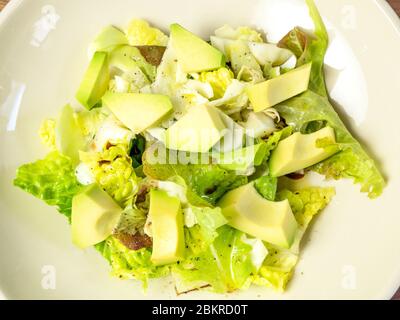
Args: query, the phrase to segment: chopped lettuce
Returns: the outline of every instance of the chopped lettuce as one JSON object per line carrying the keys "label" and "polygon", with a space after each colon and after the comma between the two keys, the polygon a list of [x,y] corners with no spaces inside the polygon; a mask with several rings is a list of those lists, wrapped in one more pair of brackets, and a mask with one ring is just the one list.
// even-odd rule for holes
{"label": "chopped lettuce", "polygon": [[231,83],[234,77],[233,72],[229,69],[224,67],[214,71],[202,72],[200,75],[200,81],[205,82],[210,84],[213,90],[214,95],[213,99],[219,99],[223,97],[228,87]]}
{"label": "chopped lettuce", "polygon": [[361,191],[368,193],[369,198],[376,198],[381,194],[386,183],[377,166],[360,144],[347,129],[330,103],[325,86],[323,71],[323,62],[328,43],[328,36],[322,20],[312,0],[307,0],[315,26],[315,37],[310,36],[297,29],[293,31],[281,41],[281,45],[289,48],[298,47],[299,52],[295,53],[299,56],[298,64],[301,65],[309,62],[313,63],[309,87],[308,91],[277,106],[276,109],[289,125],[293,126],[296,131],[302,131],[314,125],[323,123],[332,127],[335,131],[337,144],[342,151],[316,165],[312,169],[330,178],[338,179],[343,178],[352,178],[355,183],[361,184]]}
{"label": "chopped lettuce", "polygon": [[[256,268],[253,263],[251,255],[253,247],[243,241],[243,233],[228,226],[223,226],[218,229],[218,236],[208,248],[198,253],[189,253],[188,257],[182,262],[173,266],[171,270],[177,279],[177,291],[182,292],[205,286],[209,286],[211,291],[222,293],[246,288],[250,285],[251,281],[250,275],[256,272]],[[200,236],[194,239],[195,242],[202,240]],[[197,244],[188,244],[189,248]],[[189,241],[193,239],[189,237]]]}
{"label": "chopped lettuce", "polygon": [[335,194],[334,188],[320,188],[312,187],[299,190],[291,190],[285,189],[278,192],[276,198],[277,201],[288,199],[297,222],[299,226],[295,241],[290,249],[283,249],[270,244],[266,244],[268,255],[260,269],[259,274],[254,277],[254,283],[264,286],[273,288],[278,291],[283,291],[291,278],[299,258],[299,247],[301,240],[313,217],[326,207]]}
{"label": "chopped lettuce", "polygon": [[127,146],[121,145],[113,146],[101,152],[80,152],[80,158],[82,162],[87,164],[91,170],[96,181],[121,207],[125,207],[130,204],[138,189],[138,179],[132,166],[132,161],[128,154]]}
{"label": "chopped lettuce", "polygon": [[136,19],[131,21],[126,31],[126,36],[130,45],[132,46],[155,45],[162,46],[166,46],[168,42],[168,38],[163,32],[156,28],[150,26],[148,22],[140,19]]}
{"label": "chopped lettuce", "polygon": [[247,177],[237,175],[233,172],[225,170],[217,165],[211,164],[172,164],[165,160],[162,164],[158,163],[154,164],[147,161],[145,155],[143,165],[143,171],[148,176],[158,180],[167,180],[174,176],[181,176],[189,187],[188,194],[189,201],[196,201],[195,205],[197,205],[198,198],[199,196],[202,200],[200,205],[210,204],[214,204],[229,190],[239,187],[247,182]]}
{"label": "chopped lettuce", "polygon": [[186,242],[192,252],[197,253],[207,249],[209,245],[213,243],[214,240],[218,235],[217,229],[227,223],[227,221],[221,212],[220,208],[201,207],[189,206],[188,210],[189,209],[193,214],[195,218],[195,225],[191,227],[186,229],[185,236]]}
{"label": "chopped lettuce", "polygon": [[72,197],[81,190],[81,185],[77,182],[71,160],[55,150],[46,156],[43,160],[39,160],[35,162],[23,165],[18,168],[16,177],[14,180],[14,185],[44,201],[49,205],[57,207],[58,211],[70,219],[71,215]]}
{"label": "chopped lettuce", "polygon": [[147,287],[148,281],[151,278],[156,278],[168,275],[169,271],[169,267],[165,266],[158,267],[154,266],[150,259],[151,257],[151,250],[146,248],[138,250],[130,250],[117,239],[115,237],[111,236],[103,242],[97,245],[96,248],[109,262],[112,269],[111,273],[112,275],[122,279],[136,279],[142,281],[145,288]]}
{"label": "chopped lettuce", "polygon": [[233,40],[241,40],[255,42],[262,42],[264,41],[262,35],[257,31],[248,27],[244,26],[239,27],[235,29],[232,27],[228,25],[224,25],[215,31],[215,35],[220,38],[228,39]]}
{"label": "chopped lettuce", "polygon": [[276,177],[273,177],[266,175],[259,178],[254,182],[254,186],[259,193],[266,199],[270,201],[274,201],[275,199],[277,189],[278,181]]}

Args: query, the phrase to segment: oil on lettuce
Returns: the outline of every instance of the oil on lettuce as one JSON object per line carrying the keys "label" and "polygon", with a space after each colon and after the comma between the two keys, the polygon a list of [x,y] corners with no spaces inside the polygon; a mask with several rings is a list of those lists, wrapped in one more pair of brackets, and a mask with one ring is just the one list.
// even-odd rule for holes
{"label": "oil on lettuce", "polygon": [[14,180],[14,185],[42,200],[51,206],[55,206],[58,211],[70,219],[71,213],[72,197],[81,190],[81,185],[77,182],[71,160],[61,154],[57,151],[53,151],[47,155],[44,159],[31,163],[23,165],[18,168],[16,177]]}
{"label": "oil on lettuce", "polygon": [[276,109],[285,120],[287,124],[293,126],[296,131],[302,131],[314,123],[323,123],[335,129],[336,139],[341,152],[316,165],[312,169],[330,178],[338,179],[343,178],[352,178],[354,182],[361,185],[361,191],[368,193],[369,198],[376,198],[381,194],[385,185],[385,181],[374,161],[365,151],[358,141],[349,132],[330,103],[325,84],[323,70],[323,63],[328,44],[328,35],[323,22],[312,0],[307,0],[311,16],[315,25],[315,32],[313,36],[309,35],[297,28],[293,30],[280,42],[280,46],[293,50],[298,58],[298,66],[309,62],[313,63],[310,81],[309,90],[277,106]]}

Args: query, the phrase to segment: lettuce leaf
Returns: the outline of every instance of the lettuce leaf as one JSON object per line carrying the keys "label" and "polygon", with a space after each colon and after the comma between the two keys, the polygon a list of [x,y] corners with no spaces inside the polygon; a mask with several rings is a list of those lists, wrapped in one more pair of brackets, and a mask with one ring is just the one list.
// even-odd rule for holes
{"label": "lettuce leaf", "polygon": [[47,155],[45,159],[31,163],[25,164],[18,168],[16,177],[14,180],[14,185],[44,201],[49,205],[56,206],[58,211],[64,215],[70,220],[72,200],[73,196],[81,190],[81,185],[77,182],[71,160],[55,150]]}
{"label": "lettuce leaf", "polygon": [[146,248],[138,250],[131,250],[124,246],[119,240],[112,236],[94,247],[107,259],[110,264],[112,269],[111,274],[121,279],[136,279],[142,281],[145,289],[147,286],[149,279],[162,277],[168,275],[169,271],[169,266],[162,266],[158,267],[153,265],[150,259],[151,257],[151,250]]}
{"label": "lettuce leaf", "polygon": [[266,175],[259,178],[254,182],[254,186],[259,193],[266,199],[270,201],[274,201],[275,199],[277,188],[278,183],[278,179],[275,177],[273,177]]}
{"label": "lettuce leaf", "polygon": [[231,83],[234,77],[233,72],[229,69],[224,67],[214,71],[202,72],[200,75],[200,81],[209,83],[212,87],[214,95],[213,99],[219,99],[223,97],[228,87]]}
{"label": "lettuce leaf", "polygon": [[166,46],[168,42],[168,37],[160,30],[156,28],[150,26],[148,22],[140,19],[136,19],[131,21],[126,31],[126,36],[130,45],[133,46],[151,45]]}
{"label": "lettuce leaf", "polygon": [[202,206],[213,205],[228,191],[238,187],[247,183],[247,176],[237,176],[234,172],[225,170],[217,165],[211,164],[170,164],[167,159],[163,164],[158,163],[154,164],[147,161],[145,152],[143,164],[143,170],[146,175],[154,179],[161,180],[167,180],[175,175],[183,178],[188,187],[188,201],[194,205]]}
{"label": "lettuce leaf", "polygon": [[129,157],[127,147],[124,145],[117,145],[101,152],[80,152],[80,160],[90,168],[96,181],[121,207],[125,207],[131,203],[133,198],[138,190],[138,179],[132,166],[132,159]]}
{"label": "lettuce leaf", "polygon": [[349,132],[330,103],[328,98],[324,80],[323,67],[324,56],[328,45],[328,36],[322,20],[312,0],[306,0],[310,10],[310,14],[314,21],[315,27],[315,36],[310,36],[298,29],[294,30],[279,43],[282,47],[290,48],[298,44],[303,44],[303,52],[298,52],[301,56],[298,61],[299,66],[312,61],[313,65],[308,91],[277,106],[276,109],[289,125],[293,126],[296,131],[305,131],[316,124],[323,124],[328,125],[335,129],[337,143],[341,151],[330,158],[316,165],[312,169],[330,178],[338,179],[343,178],[352,178],[355,183],[361,184],[361,192],[366,192],[370,198],[376,198],[381,194],[386,183],[377,166],[355,138]]}
{"label": "lettuce leaf", "polygon": [[247,288],[251,282],[251,276],[256,270],[251,258],[252,246],[243,241],[243,233],[228,226],[223,226],[218,229],[218,236],[210,246],[205,250],[197,254],[189,254],[186,260],[171,267],[173,274],[177,280],[177,288],[179,292],[190,290],[204,286],[208,286],[212,291],[220,293],[231,292],[235,290]]}
{"label": "lettuce leaf", "polygon": [[299,248],[301,240],[309,225],[314,216],[326,207],[335,194],[334,188],[323,188],[312,187],[299,190],[291,190],[285,189],[278,192],[276,198],[277,201],[288,199],[297,222],[299,226],[299,229],[294,243],[290,249],[284,249],[265,243],[269,253],[258,273],[254,278],[254,283],[260,285],[273,288],[278,291],[283,291],[291,278],[299,258]]}
{"label": "lettuce leaf", "polygon": [[191,210],[195,217],[196,223],[193,227],[185,229],[185,240],[186,244],[192,252],[197,253],[207,249],[213,242],[218,235],[217,229],[227,223],[226,218],[222,214],[220,208],[201,207],[189,206],[189,210]]}

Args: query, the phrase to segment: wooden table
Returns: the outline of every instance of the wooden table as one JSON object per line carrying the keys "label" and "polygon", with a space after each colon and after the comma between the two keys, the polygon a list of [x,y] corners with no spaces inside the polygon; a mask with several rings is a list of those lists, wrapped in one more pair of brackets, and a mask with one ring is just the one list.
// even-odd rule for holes
{"label": "wooden table", "polygon": [[[400,17],[400,0],[388,0],[388,1],[394,9],[398,14]],[[4,7],[9,1],[10,0],[0,0],[0,12]],[[400,288],[398,291],[393,298],[393,299],[400,300]]]}

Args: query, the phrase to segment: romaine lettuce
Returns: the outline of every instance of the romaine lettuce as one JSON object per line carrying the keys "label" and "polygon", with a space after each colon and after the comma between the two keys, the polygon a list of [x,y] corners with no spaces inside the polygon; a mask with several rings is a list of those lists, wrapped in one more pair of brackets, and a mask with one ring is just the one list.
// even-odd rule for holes
{"label": "romaine lettuce", "polygon": [[[146,152],[145,154],[143,164],[143,170],[146,175],[157,180],[167,180],[174,176],[179,176],[184,179],[189,188],[188,193],[188,198],[191,203],[195,205],[200,205],[215,204],[219,198],[223,196],[229,190],[239,187],[247,182],[247,177],[243,176],[238,176],[233,172],[225,170],[217,165],[211,164],[170,164],[167,159],[164,164],[155,164],[149,163],[146,159]],[[199,197],[203,200],[199,203]]]}
{"label": "romaine lettuce", "polygon": [[129,25],[126,31],[126,36],[130,45],[133,46],[151,45],[166,46],[168,42],[168,38],[163,32],[156,28],[150,26],[148,22],[143,20],[138,19],[136,20],[132,20]]}
{"label": "romaine lettuce", "polygon": [[[256,272],[256,268],[251,259],[252,246],[243,241],[243,233],[228,226],[223,226],[218,229],[218,236],[210,246],[205,250],[198,253],[190,254],[183,262],[172,266],[173,275],[177,278],[178,290],[185,291],[204,286],[210,286],[212,291],[221,293],[230,292],[248,287],[251,282],[250,275]],[[201,240],[201,236],[193,241]],[[193,246],[189,243],[189,247]]]}
{"label": "romaine lettuce", "polygon": [[136,279],[142,281],[145,289],[150,278],[159,278],[168,275],[169,271],[169,266],[164,266],[158,267],[154,266],[150,259],[151,257],[151,249],[143,248],[139,250],[130,250],[117,239],[113,236],[111,236],[101,243],[96,245],[96,249],[108,260],[112,268],[111,275],[115,276],[122,279]]}
{"label": "romaine lettuce", "polygon": [[308,91],[277,106],[276,109],[289,125],[293,126],[296,131],[303,131],[316,123],[328,125],[335,129],[337,144],[342,151],[313,167],[312,169],[330,178],[338,179],[343,178],[352,178],[355,183],[361,184],[361,192],[367,192],[370,198],[375,198],[379,196],[385,186],[385,181],[374,162],[347,129],[330,103],[326,90],[323,72],[323,62],[328,43],[328,36],[325,27],[313,1],[306,0],[315,25],[315,36],[310,36],[298,29],[294,30],[279,43],[282,47],[290,48],[297,47],[298,64],[301,65],[309,62],[313,63],[309,87]]}
{"label": "romaine lettuce", "polygon": [[132,159],[129,157],[127,147],[124,145],[118,145],[116,146],[112,146],[102,152],[80,152],[80,158],[82,162],[88,165],[91,170],[96,181],[121,207],[125,207],[130,204],[138,189],[138,179],[132,166]]}
{"label": "romaine lettuce", "polygon": [[55,150],[46,156],[43,160],[39,160],[33,163],[25,164],[18,168],[16,177],[14,180],[14,185],[19,187],[25,191],[44,201],[49,205],[57,207],[58,211],[70,219],[71,213],[72,197],[80,191],[81,185],[77,182],[71,160]]}

